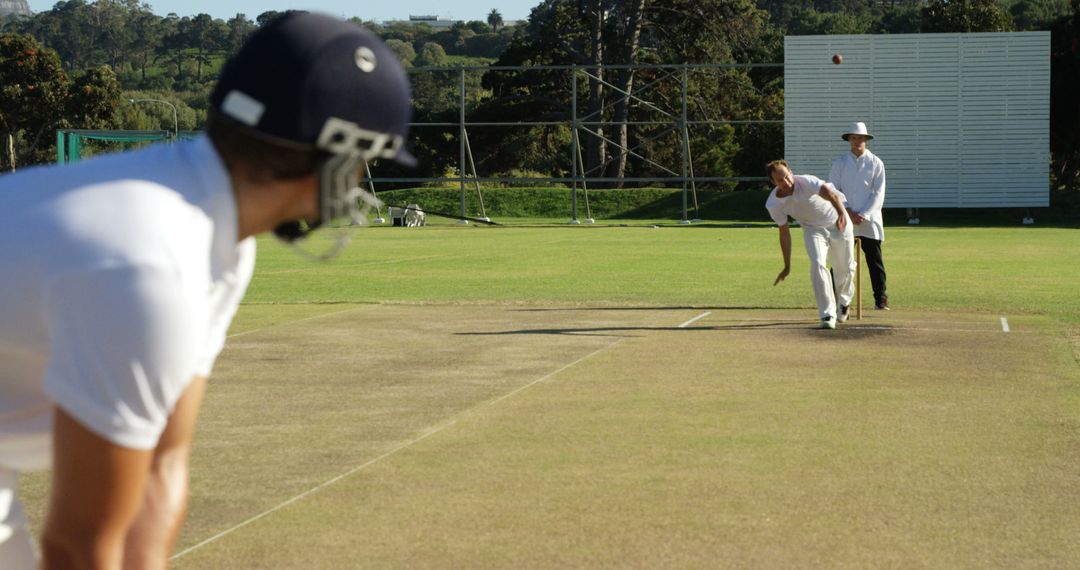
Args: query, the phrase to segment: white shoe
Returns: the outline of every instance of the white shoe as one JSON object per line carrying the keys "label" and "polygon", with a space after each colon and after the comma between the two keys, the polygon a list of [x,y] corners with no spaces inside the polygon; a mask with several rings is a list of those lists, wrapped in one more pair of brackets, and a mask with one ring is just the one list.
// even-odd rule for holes
{"label": "white shoe", "polygon": [[838,313],[837,322],[841,323],[847,321],[849,317],[849,306],[840,306]]}
{"label": "white shoe", "polygon": [[829,316],[821,319],[821,329],[836,329],[836,320],[833,316]]}

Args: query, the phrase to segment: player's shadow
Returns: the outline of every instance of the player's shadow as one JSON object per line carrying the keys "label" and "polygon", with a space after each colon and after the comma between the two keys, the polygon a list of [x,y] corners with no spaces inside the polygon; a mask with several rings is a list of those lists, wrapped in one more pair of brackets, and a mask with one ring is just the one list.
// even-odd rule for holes
{"label": "player's shadow", "polygon": [[453,333],[457,336],[495,336],[518,335],[566,335],[589,336],[616,336],[633,337],[635,332],[653,332],[662,331],[685,332],[722,331],[786,330],[815,330],[815,326],[808,323],[775,322],[770,323],[735,324],[731,325],[710,325],[683,327],[673,326],[625,326],[581,327],[521,329],[498,331],[482,331]]}
{"label": "player's shadow", "polygon": [[720,307],[698,306],[602,306],[600,307],[535,307],[510,309],[515,312],[585,312],[644,311],[707,311],[718,312],[722,311],[775,310],[797,309],[801,307],[772,307],[750,306],[730,306]]}

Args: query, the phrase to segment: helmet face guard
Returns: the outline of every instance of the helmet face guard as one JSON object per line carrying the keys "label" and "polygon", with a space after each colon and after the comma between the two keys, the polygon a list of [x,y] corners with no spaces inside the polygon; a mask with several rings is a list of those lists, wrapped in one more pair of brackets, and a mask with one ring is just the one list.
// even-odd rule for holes
{"label": "helmet face guard", "polygon": [[[403,137],[364,129],[348,121],[331,117],[326,122],[316,143],[317,149],[330,155],[320,164],[318,172],[318,200],[319,214],[317,219],[289,222],[281,225],[274,231],[278,237],[290,243],[305,237],[313,230],[336,219],[349,216],[354,224],[363,223],[366,211],[377,204],[377,200],[359,187],[360,169],[373,160],[381,158],[396,159],[403,147]],[[362,210],[359,202],[365,202]]]}

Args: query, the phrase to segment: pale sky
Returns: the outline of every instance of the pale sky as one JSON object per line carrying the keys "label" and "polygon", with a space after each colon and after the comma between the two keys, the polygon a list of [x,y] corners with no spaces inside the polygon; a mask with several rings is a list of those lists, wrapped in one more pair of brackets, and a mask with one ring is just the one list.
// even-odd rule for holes
{"label": "pale sky", "polygon": [[[148,0],[153,12],[163,16],[172,12],[184,17],[206,12],[215,18],[226,20],[242,12],[251,20],[265,11],[273,10],[300,9],[323,12],[346,17],[359,17],[368,21],[405,20],[410,15],[435,15],[449,17],[456,20],[485,20],[492,9],[498,9],[504,20],[526,20],[532,8],[543,0],[458,0],[451,2],[444,0],[388,0],[382,1],[358,0]],[[27,0],[33,12],[49,11],[57,0]]]}

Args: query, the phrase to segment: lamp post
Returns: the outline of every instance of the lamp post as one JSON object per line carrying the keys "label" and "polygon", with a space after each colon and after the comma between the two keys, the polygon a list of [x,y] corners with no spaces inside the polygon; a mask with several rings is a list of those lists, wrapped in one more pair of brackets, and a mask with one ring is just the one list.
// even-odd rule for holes
{"label": "lamp post", "polygon": [[178,129],[177,110],[174,104],[167,101],[158,99],[141,98],[139,99],[129,99],[130,104],[133,104],[145,102],[150,102],[168,105],[172,109],[174,121],[174,140],[178,138]]}

